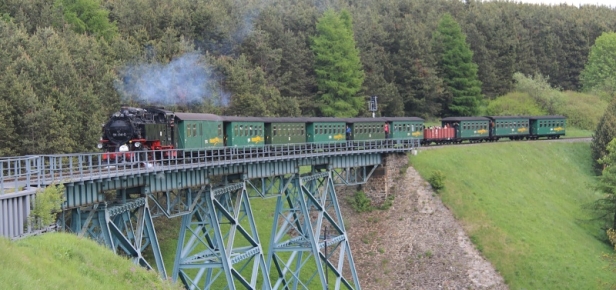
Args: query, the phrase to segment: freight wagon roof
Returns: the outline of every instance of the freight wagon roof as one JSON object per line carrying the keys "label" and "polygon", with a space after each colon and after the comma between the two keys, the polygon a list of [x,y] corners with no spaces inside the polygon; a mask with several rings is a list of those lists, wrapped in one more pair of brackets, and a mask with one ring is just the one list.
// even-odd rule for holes
{"label": "freight wagon roof", "polygon": [[565,116],[557,115],[551,115],[549,116],[529,116],[528,118],[533,120],[544,119],[566,119],[566,117]]}
{"label": "freight wagon roof", "polygon": [[423,118],[415,117],[383,117],[383,119],[387,119],[386,120],[391,122],[394,121],[424,121],[424,119]]}
{"label": "freight wagon roof", "polygon": [[449,117],[441,119],[441,121],[489,121],[489,119],[484,117]]}
{"label": "freight wagon roof", "polygon": [[267,117],[261,119],[266,123],[304,123],[306,122],[306,118],[296,117]]}
{"label": "freight wagon roof", "polygon": [[195,120],[195,121],[199,120],[199,121],[203,120],[208,121],[222,121],[222,117],[217,115],[212,114],[200,113],[175,113],[175,115],[178,119],[186,121],[191,121]]}
{"label": "freight wagon roof", "polygon": [[529,117],[527,116],[486,116],[486,117],[494,120],[505,119],[529,119]]}

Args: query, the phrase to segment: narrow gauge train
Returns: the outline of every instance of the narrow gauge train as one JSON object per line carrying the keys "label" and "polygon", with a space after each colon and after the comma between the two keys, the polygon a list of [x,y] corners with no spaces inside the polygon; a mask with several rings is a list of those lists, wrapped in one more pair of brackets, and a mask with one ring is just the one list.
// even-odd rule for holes
{"label": "narrow gauge train", "polygon": [[[328,150],[346,146],[347,141],[368,141],[385,139],[384,123],[391,127],[389,138],[397,140],[390,146],[408,146],[419,143],[423,135],[424,120],[416,117],[358,118],[309,117],[305,118],[274,118],[221,116],[210,114],[173,112],[155,107],[140,108],[122,107],[120,111],[113,114],[110,119],[103,127],[103,135],[97,147],[104,150],[103,160],[125,160],[141,153],[152,153],[163,154],[160,158],[173,158],[168,154],[177,154],[178,150],[165,150],[176,149],[189,152],[202,151],[207,154],[224,148],[243,147],[254,147],[256,151],[265,146],[270,150],[282,150],[280,145],[293,144],[317,144],[319,149]],[[347,140],[347,125],[351,132]]]}
{"label": "narrow gauge train", "polygon": [[[466,140],[470,142],[497,141],[501,138],[509,138],[513,140],[536,139],[540,137],[557,138],[565,134],[566,119],[562,116],[510,117],[501,116],[485,117],[451,117],[442,119],[440,127],[425,128],[423,119],[415,117],[345,118],[317,117],[299,118],[271,118],[220,116],[211,114],[174,112],[156,107],[139,108],[122,107],[120,111],[113,114],[110,119],[103,127],[103,135],[97,148],[105,150],[103,159],[116,160],[130,158],[137,154],[160,152],[162,158],[178,157],[169,155],[178,153],[177,149],[184,151],[201,151],[205,153],[225,148],[242,147],[253,147],[257,150],[268,145],[269,149],[281,149],[275,145],[296,144],[316,144],[324,150],[346,146],[350,142],[359,142],[385,139],[385,123],[390,129],[390,146],[406,146],[419,143],[426,145],[434,143],[438,144],[459,143]],[[346,132],[348,126],[350,134]]]}

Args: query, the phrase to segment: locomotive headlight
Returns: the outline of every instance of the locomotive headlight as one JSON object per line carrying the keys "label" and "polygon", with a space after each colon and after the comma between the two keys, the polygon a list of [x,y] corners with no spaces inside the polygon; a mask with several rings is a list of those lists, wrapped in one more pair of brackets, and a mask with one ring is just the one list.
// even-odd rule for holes
{"label": "locomotive headlight", "polygon": [[141,143],[140,142],[136,142],[135,141],[134,146],[137,148],[141,147]]}
{"label": "locomotive headlight", "polygon": [[98,143],[97,146],[98,149],[102,149],[103,148],[103,144],[102,143]]}
{"label": "locomotive headlight", "polygon": [[119,151],[122,152],[127,152],[129,151],[129,147],[125,144],[123,146],[122,144],[119,148]]}

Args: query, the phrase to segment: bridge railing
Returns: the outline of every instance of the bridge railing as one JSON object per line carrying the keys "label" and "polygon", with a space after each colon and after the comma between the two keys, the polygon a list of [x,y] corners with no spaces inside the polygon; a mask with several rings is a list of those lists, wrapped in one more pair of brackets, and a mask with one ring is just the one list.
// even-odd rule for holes
{"label": "bridge railing", "polygon": [[31,177],[38,173],[37,161],[39,160],[39,156],[22,156],[18,157],[14,157],[0,158],[0,194],[16,192],[23,190],[31,185]]}
{"label": "bridge railing", "polygon": [[120,152],[112,153],[85,153],[29,156],[0,159],[0,169],[2,173],[0,180],[0,193],[5,193],[11,191],[18,191],[26,188],[46,186],[53,183],[82,182],[100,179],[109,179],[129,175],[171,170],[176,170],[221,165],[229,165],[241,163],[307,157],[341,155],[352,153],[384,152],[399,152],[406,151],[419,146],[419,140],[405,140],[390,139],[386,140],[358,141],[323,143],[311,143],[257,146],[249,147],[229,147],[204,151],[173,150]]}

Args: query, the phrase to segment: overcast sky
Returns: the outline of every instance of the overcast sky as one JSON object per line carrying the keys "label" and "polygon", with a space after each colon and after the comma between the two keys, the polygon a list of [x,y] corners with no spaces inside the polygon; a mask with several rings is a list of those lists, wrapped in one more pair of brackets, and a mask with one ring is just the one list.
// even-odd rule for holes
{"label": "overcast sky", "polygon": [[540,4],[538,3],[551,4],[558,4],[565,3],[575,5],[586,4],[603,5],[607,6],[616,7],[616,0],[516,0],[513,2],[535,3]]}

